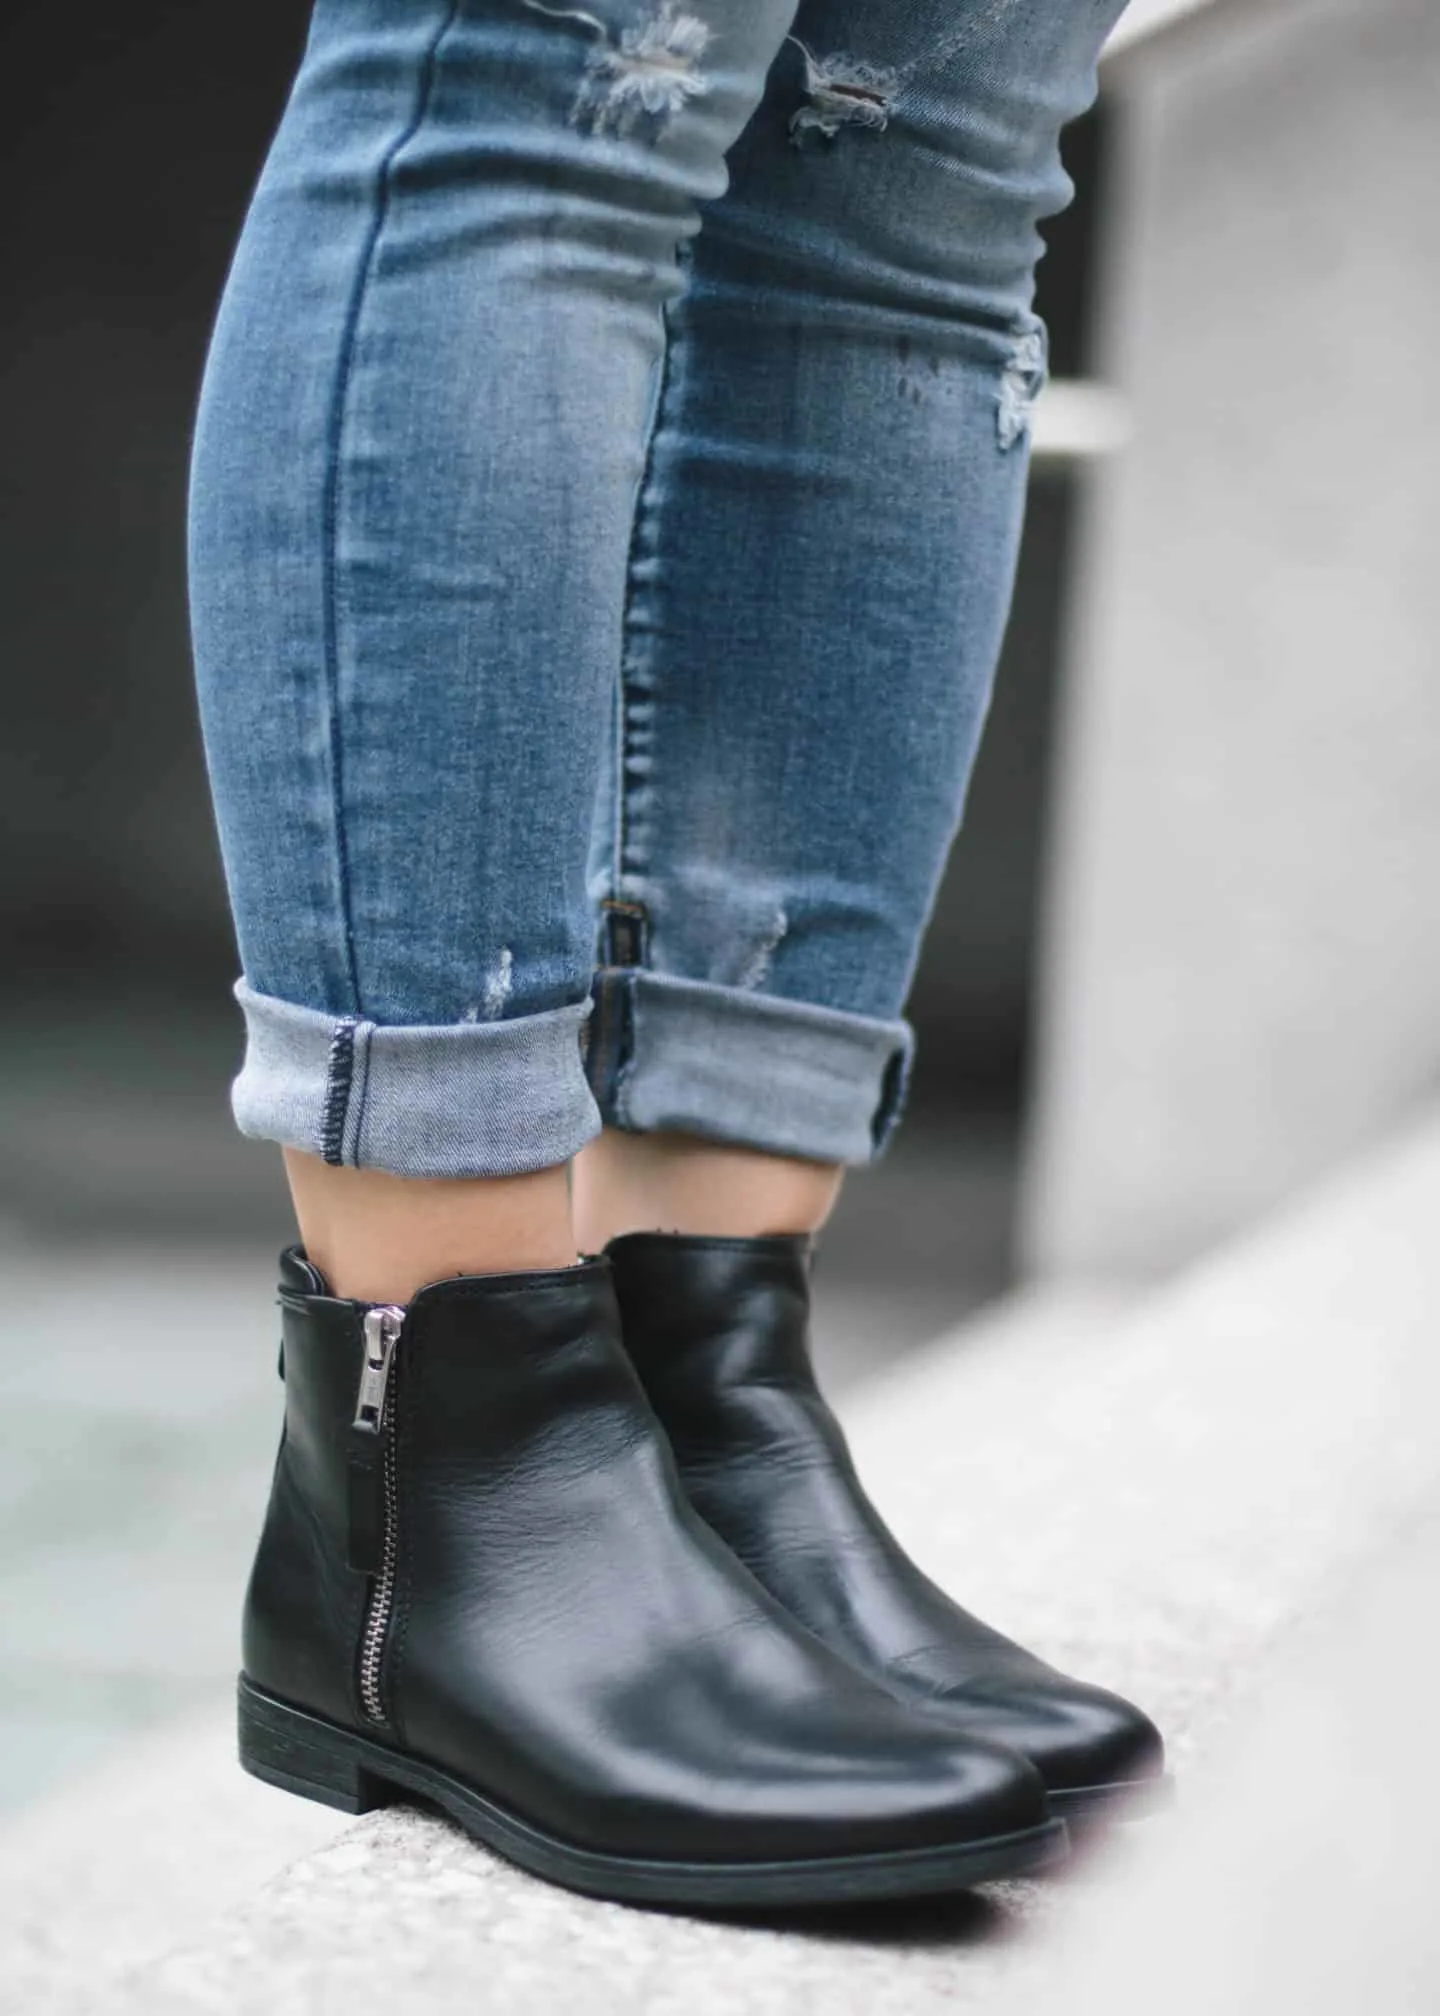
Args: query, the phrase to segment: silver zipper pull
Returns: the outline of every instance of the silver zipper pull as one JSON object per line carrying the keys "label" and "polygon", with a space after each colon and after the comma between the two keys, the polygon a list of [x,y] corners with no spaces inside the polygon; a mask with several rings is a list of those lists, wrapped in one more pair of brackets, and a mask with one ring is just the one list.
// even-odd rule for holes
{"label": "silver zipper pull", "polygon": [[394,1353],[405,1317],[404,1308],[391,1305],[378,1305],[367,1310],[363,1319],[365,1356],[360,1379],[353,1425],[357,1429],[378,1435],[383,1425],[385,1401]]}

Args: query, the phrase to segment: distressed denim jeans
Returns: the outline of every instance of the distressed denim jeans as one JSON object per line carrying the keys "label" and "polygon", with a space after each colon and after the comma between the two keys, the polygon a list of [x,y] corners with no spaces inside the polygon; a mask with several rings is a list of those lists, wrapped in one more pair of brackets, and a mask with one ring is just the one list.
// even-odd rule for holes
{"label": "distressed denim jeans", "polygon": [[819,1160],[861,1163],[881,1152],[900,1111],[914,1041],[904,1005],[981,731],[1012,584],[1026,476],[1029,408],[1045,374],[1045,332],[1032,307],[1038,221],[1069,200],[1057,135],[1094,98],[1097,56],[1122,0],[529,0],[318,0],[300,70],[251,205],[214,331],[196,425],[189,524],[193,635],[205,744],[241,958],[247,1053],[232,1096],[241,1129],[343,1163],[423,1176],[511,1174],[563,1162],[601,1127],[676,1130]]}

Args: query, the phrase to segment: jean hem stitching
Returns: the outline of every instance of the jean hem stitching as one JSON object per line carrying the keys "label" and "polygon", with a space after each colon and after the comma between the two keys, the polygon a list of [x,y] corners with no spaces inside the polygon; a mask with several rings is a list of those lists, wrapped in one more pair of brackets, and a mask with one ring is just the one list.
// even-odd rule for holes
{"label": "jean hem stitching", "polygon": [[321,1159],[329,1166],[343,1166],[345,1161],[346,1129],[354,1070],[354,1056],[358,1017],[345,1017],[336,1024],[329,1048],[324,1106],[320,1134]]}

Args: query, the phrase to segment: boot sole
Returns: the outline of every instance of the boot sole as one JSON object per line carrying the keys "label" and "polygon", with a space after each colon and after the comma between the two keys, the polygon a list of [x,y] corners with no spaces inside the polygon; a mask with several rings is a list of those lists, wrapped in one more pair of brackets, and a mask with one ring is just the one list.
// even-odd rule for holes
{"label": "boot sole", "polygon": [[1069,1850],[1063,1821],[1054,1818],[1032,1829],[953,1846],[808,1860],[733,1863],[648,1860],[602,1853],[554,1837],[496,1803],[462,1780],[434,1766],[266,1695],[241,1676],[239,1684],[239,1757],[244,1770],[266,1783],[356,1815],[415,1796],[436,1806],[482,1844],[530,1873],[588,1895],[638,1904],[765,1908],[914,1898],[964,1890],[979,1883],[1027,1874],[1062,1860]]}
{"label": "boot sole", "polygon": [[1175,1781],[1167,1775],[1061,1790],[1051,1790],[1047,1797],[1051,1811],[1069,1824],[1079,1827],[1102,1820],[1142,1820],[1169,1809],[1175,1800]]}

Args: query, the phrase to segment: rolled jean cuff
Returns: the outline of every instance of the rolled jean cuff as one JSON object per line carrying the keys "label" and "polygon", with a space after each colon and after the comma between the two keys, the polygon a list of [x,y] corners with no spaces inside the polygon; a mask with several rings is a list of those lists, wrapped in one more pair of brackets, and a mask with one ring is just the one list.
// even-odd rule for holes
{"label": "rolled jean cuff", "polygon": [[246,1021],[246,1057],[232,1088],[232,1107],[240,1132],[312,1153],[332,1165],[371,1168],[412,1177],[508,1176],[562,1164],[600,1130],[600,1116],[587,1084],[581,1054],[581,1030],[592,1008],[589,1001],[502,1021],[436,1026],[393,1026],[306,1009],[254,990],[242,978],[234,989]]}
{"label": "rolled jean cuff", "polygon": [[914,1046],[913,1030],[906,1021],[885,1021],[745,990],[627,967],[603,967],[596,976],[586,1064],[591,1086],[605,1123],[628,1131],[676,1131],[817,1161],[863,1165],[882,1154],[903,1110]]}

